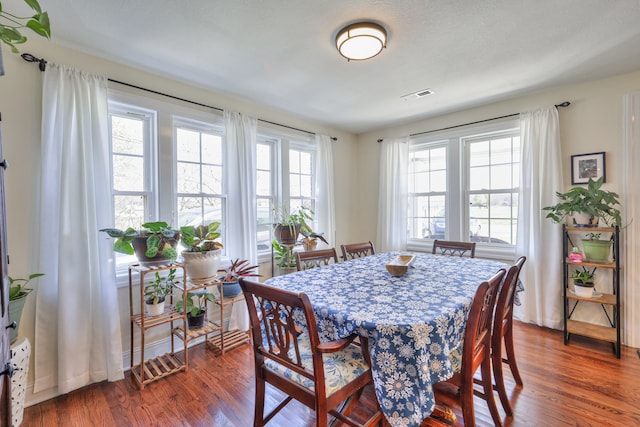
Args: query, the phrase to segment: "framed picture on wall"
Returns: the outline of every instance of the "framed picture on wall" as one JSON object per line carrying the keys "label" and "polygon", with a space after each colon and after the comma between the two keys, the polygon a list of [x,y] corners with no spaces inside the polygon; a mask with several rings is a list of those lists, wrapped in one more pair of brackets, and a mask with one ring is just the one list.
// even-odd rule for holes
{"label": "framed picture on wall", "polygon": [[606,182],[606,175],[605,152],[600,152],[596,153],[592,153],[575,155],[571,155],[571,164],[572,184],[586,184],[591,179],[596,180],[602,177],[604,182]]}

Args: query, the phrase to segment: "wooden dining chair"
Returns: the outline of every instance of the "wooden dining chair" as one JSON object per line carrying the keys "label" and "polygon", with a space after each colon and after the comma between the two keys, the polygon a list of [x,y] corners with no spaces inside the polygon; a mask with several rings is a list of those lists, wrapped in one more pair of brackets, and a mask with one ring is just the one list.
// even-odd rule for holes
{"label": "wooden dining chair", "polygon": [[[474,395],[483,398],[487,403],[495,426],[501,427],[502,424],[493,393],[493,384],[491,372],[491,335],[495,304],[501,283],[506,273],[505,269],[501,269],[490,279],[481,283],[476,292],[468,315],[464,337],[461,347],[452,351],[450,356],[455,372],[453,377],[445,382],[456,387],[456,396],[461,406],[465,427],[475,427]],[[481,378],[478,382],[482,387],[482,391],[475,388],[474,376],[479,367],[481,372]],[[436,382],[435,392],[440,391]]]}
{"label": "wooden dining chair", "polygon": [[466,252],[470,252],[468,256],[474,259],[475,255],[476,242],[460,242],[456,241],[434,240],[433,244],[432,253],[433,254],[439,253],[445,255],[459,255],[460,257],[464,256]]}
{"label": "wooden dining chair", "polygon": [[[503,370],[503,362],[508,365],[518,386],[524,386],[516,362],[514,349],[513,332],[513,309],[517,285],[522,267],[526,260],[526,256],[521,256],[512,267],[511,266],[506,275],[497,298],[496,307],[494,315],[492,338],[492,364],[495,382],[494,386],[497,391],[504,409],[508,416],[513,416],[513,412],[505,389]],[[502,347],[504,341],[505,356],[503,359]]]}
{"label": "wooden dining chair", "polygon": [[[276,414],[294,398],[315,411],[317,427],[326,427],[331,417],[352,427],[372,426],[383,422],[383,415],[379,408],[365,423],[357,423],[350,415],[357,403],[364,387],[372,383],[372,376],[361,347],[353,344],[355,335],[335,341],[320,343],[316,320],[310,301],[306,294],[276,288],[246,279],[241,279],[240,283],[248,306],[253,342],[255,365],[255,404],[254,427],[263,427]],[[285,393],[286,397],[267,414],[265,414],[265,402],[266,382]],[[304,332],[293,314],[302,313],[306,324]]]}
{"label": "wooden dining chair", "polygon": [[351,244],[341,245],[342,257],[343,260],[346,260],[358,258],[375,254],[374,244],[370,241],[368,242]]}
{"label": "wooden dining chair", "polygon": [[312,268],[316,268],[338,262],[337,254],[335,248],[309,251],[301,251],[295,252],[297,270],[300,271]]}

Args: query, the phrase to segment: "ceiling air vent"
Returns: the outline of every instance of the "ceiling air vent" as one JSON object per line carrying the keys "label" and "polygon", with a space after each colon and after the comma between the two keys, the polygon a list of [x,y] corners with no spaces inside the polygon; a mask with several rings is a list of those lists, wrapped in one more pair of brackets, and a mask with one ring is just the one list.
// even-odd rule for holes
{"label": "ceiling air vent", "polygon": [[409,99],[420,98],[430,95],[434,93],[434,91],[430,89],[426,89],[402,96],[401,98],[407,100]]}

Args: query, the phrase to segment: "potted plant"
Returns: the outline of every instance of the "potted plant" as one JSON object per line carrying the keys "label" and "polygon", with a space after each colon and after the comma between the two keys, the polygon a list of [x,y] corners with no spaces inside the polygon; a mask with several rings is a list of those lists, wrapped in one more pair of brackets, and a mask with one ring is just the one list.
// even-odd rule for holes
{"label": "potted plant", "polygon": [[274,252],[274,257],[276,264],[279,268],[287,269],[296,268],[295,254],[293,250],[293,246],[286,246],[281,244],[275,239],[272,240],[272,245]]}
{"label": "potted plant", "polygon": [[572,188],[566,193],[555,192],[560,201],[556,205],[544,207],[543,210],[548,211],[546,217],[557,223],[561,223],[568,217],[573,216],[573,224],[583,226],[597,226],[599,221],[608,226],[621,226],[621,213],[617,206],[620,205],[617,193],[601,189],[603,182],[603,176],[596,181],[589,179],[587,187],[577,186]]}
{"label": "potted plant", "polygon": [[317,245],[317,241],[320,240],[326,244],[328,244],[327,240],[323,237],[323,233],[317,233],[313,231],[304,229],[299,232],[302,234],[303,238],[301,241],[305,251],[311,251],[316,249]]}
{"label": "potted plant", "polygon": [[38,277],[44,276],[44,273],[35,273],[28,276],[28,278],[15,278],[9,277],[9,320],[16,323],[16,327],[10,330],[10,340],[12,344],[17,337],[17,334],[23,309],[26,301],[26,297],[33,291],[33,288],[28,287],[30,281]]}
{"label": "potted plant", "polygon": [[595,268],[590,272],[585,266],[574,271],[571,276],[574,282],[574,288],[576,296],[586,297],[590,297],[593,295],[594,283],[594,278]]}
{"label": "potted plant", "polygon": [[582,240],[585,257],[587,261],[600,262],[608,262],[611,246],[611,240],[600,240],[601,233],[587,233],[587,238]]}
{"label": "potted plant", "polygon": [[232,261],[230,267],[226,269],[225,275],[223,276],[221,280],[223,284],[223,297],[235,297],[241,293],[241,289],[238,282],[241,277],[258,277],[261,275],[253,271],[259,266],[255,265],[251,266],[248,260],[243,260],[237,259]]}
{"label": "potted plant", "polygon": [[99,230],[106,233],[111,237],[116,239],[114,243],[114,251],[125,254],[131,255],[135,254],[141,265],[147,266],[154,265],[160,265],[175,261],[177,257],[176,247],[180,238],[180,232],[172,229],[166,222],[158,221],[160,222],[149,222],[142,224],[141,229],[137,230],[130,227],[124,230],[109,228]]}
{"label": "potted plant", "polygon": [[180,243],[186,248],[182,253],[183,261],[186,267],[188,279],[195,283],[204,283],[216,277],[220,261],[221,251],[223,247],[222,243],[216,241],[220,236],[218,229],[222,223],[213,221],[210,225],[188,226],[184,226],[180,228],[181,234],[181,239]]}
{"label": "potted plant", "polygon": [[155,273],[155,279],[149,282],[145,286],[144,293],[145,305],[147,313],[151,316],[156,316],[164,313],[165,307],[165,298],[172,293],[176,270],[176,269],[171,268],[167,276],[161,276],[157,270]]}
{"label": "potted plant", "polygon": [[203,327],[206,313],[206,301],[215,301],[215,296],[211,293],[207,292],[205,288],[195,292],[188,292],[187,294],[186,305],[182,299],[176,303],[176,310],[180,312],[186,309],[187,317],[187,322],[189,330],[199,329]]}
{"label": "potted plant", "polygon": [[[6,10],[0,1],[0,40],[11,48],[13,53],[20,53],[15,45],[25,43],[28,39],[21,32],[22,29],[27,28],[41,36],[49,39],[51,34],[49,17],[46,11],[43,12],[37,0],[25,0],[25,2],[35,13],[34,15],[25,17],[18,16]],[[2,50],[0,47],[0,76],[4,74],[2,55]]]}
{"label": "potted plant", "polygon": [[313,220],[313,211],[309,208],[305,206],[301,206],[293,211],[289,210],[286,204],[275,206],[273,210],[274,224],[274,237],[280,244],[289,245],[294,245],[297,241],[301,229],[311,231],[311,227],[307,224]]}

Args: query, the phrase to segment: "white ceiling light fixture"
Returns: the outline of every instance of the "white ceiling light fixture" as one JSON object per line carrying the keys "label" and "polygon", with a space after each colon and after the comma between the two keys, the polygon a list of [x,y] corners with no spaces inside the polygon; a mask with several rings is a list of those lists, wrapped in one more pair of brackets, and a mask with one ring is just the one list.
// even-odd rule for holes
{"label": "white ceiling light fixture", "polygon": [[379,54],[386,45],[387,32],[382,26],[369,22],[359,22],[347,26],[340,30],[336,37],[336,46],[341,55],[348,60],[364,60],[369,59]]}

